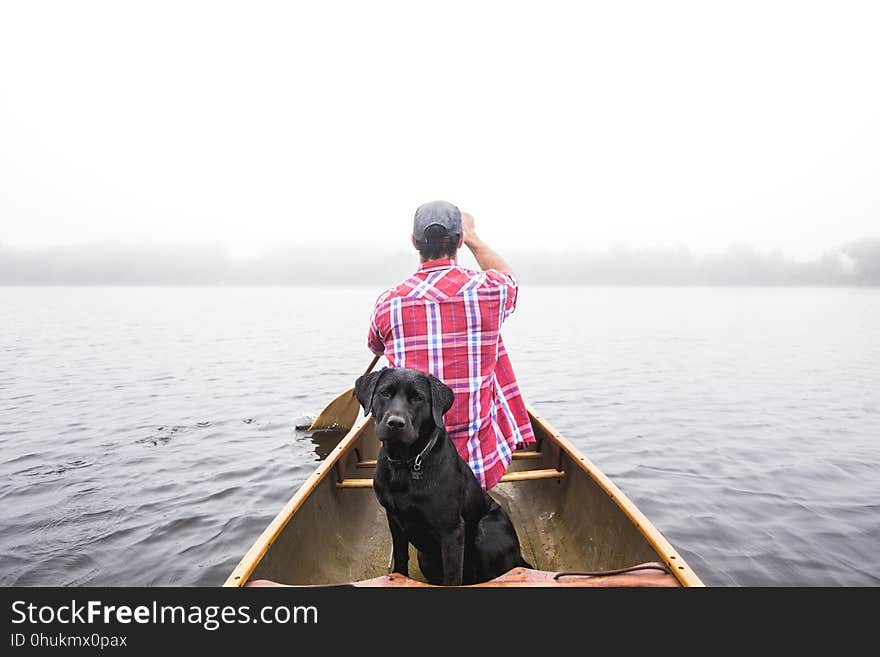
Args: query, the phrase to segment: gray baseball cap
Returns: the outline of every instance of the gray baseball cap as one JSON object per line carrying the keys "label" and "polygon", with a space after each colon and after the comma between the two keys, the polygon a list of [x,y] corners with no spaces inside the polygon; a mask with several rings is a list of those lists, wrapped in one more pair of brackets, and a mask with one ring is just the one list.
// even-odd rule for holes
{"label": "gray baseball cap", "polygon": [[433,201],[419,206],[415,213],[413,235],[417,241],[422,241],[429,226],[436,225],[444,227],[449,235],[462,235],[461,213],[458,207],[446,201]]}

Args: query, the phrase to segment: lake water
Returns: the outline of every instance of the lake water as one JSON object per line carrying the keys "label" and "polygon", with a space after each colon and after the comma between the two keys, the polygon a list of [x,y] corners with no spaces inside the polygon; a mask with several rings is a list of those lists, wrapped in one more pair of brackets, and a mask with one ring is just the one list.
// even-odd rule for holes
{"label": "lake water", "polygon": [[[313,469],[323,451],[293,425],[294,417],[315,413],[353,382],[371,360],[365,346],[366,326],[377,288],[30,288],[0,288],[0,585],[219,585],[275,514]],[[506,324],[505,339],[527,401],[611,477],[711,585],[880,585],[880,288],[757,288],[523,287],[516,312]]]}

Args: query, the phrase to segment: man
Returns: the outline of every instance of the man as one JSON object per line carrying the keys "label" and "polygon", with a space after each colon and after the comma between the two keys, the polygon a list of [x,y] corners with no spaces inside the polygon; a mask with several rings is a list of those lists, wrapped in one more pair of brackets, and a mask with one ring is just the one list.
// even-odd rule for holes
{"label": "man", "polygon": [[[420,205],[415,214],[412,242],[420,254],[421,265],[415,274],[379,296],[372,314],[367,345],[376,354],[384,354],[392,367],[408,367],[432,374],[453,389],[455,401],[444,419],[449,435],[463,459],[468,463],[484,489],[491,489],[506,471],[515,447],[534,444],[535,438],[500,332],[502,323],[515,309],[518,287],[510,266],[476,235],[473,217],[444,200]],[[472,271],[457,264],[457,254],[463,243],[470,249],[482,271]]]}

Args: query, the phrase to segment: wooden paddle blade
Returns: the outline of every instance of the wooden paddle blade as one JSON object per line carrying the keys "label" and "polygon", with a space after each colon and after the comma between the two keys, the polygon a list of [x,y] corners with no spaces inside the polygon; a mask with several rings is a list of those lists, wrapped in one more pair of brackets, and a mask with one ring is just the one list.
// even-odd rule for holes
{"label": "wooden paddle blade", "polygon": [[308,430],[312,431],[333,429],[347,432],[354,424],[359,413],[360,405],[355,396],[354,388],[351,388],[340,395],[329,404],[312,423]]}
{"label": "wooden paddle blade", "polygon": [[[355,423],[361,406],[355,396],[355,389],[351,388],[340,395],[327,406],[312,423],[307,431],[337,430],[347,433]],[[376,354],[364,373],[364,377],[372,371],[381,356]]]}

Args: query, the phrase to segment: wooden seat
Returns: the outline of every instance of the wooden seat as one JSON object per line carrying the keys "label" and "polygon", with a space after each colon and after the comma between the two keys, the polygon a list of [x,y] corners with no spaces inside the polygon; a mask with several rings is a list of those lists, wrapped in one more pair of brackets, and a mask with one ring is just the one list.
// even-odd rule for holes
{"label": "wooden seat", "polygon": [[[551,572],[518,567],[490,581],[470,586],[481,587],[554,587],[558,588],[577,587],[678,587],[679,583],[663,564],[656,562],[650,562],[627,569],[605,573],[600,572],[589,574]],[[390,587],[394,588],[429,587],[433,585],[407,577],[398,573],[392,573],[369,579],[340,585],[356,587]],[[287,585],[264,579],[248,581],[245,587],[282,587]]]}

